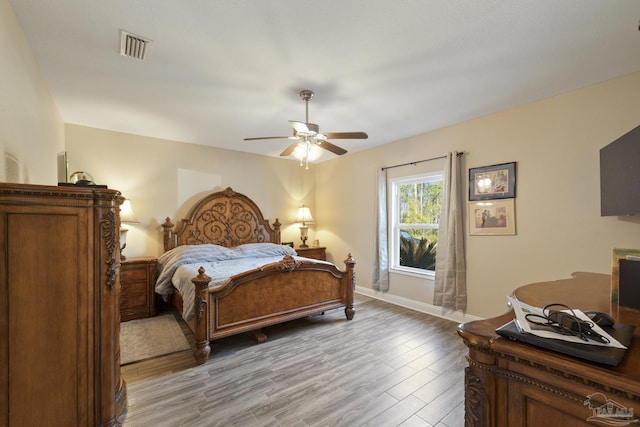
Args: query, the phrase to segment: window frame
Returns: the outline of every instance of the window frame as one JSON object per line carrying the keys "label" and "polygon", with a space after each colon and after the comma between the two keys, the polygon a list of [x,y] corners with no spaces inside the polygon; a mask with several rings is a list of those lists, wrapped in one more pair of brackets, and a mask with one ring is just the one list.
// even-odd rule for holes
{"label": "window frame", "polygon": [[423,278],[435,279],[435,271],[400,265],[400,250],[399,245],[401,228],[418,228],[439,230],[439,224],[429,223],[399,223],[400,211],[400,204],[399,189],[400,185],[425,182],[435,183],[436,182],[442,182],[444,192],[445,179],[444,178],[444,170],[433,171],[410,175],[389,178],[388,183],[390,190],[390,211],[388,227],[389,233],[388,232],[389,262],[389,271],[395,273]]}

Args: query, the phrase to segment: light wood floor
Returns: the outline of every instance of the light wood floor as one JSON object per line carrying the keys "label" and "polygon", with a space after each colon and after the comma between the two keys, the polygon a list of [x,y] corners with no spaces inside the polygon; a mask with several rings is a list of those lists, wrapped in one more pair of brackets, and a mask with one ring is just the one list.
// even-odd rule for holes
{"label": "light wood floor", "polygon": [[[199,366],[195,364],[191,350],[125,366],[121,370],[128,389],[128,407],[121,420],[124,426],[285,426],[289,427],[324,426],[428,426],[451,427],[464,425],[464,372],[466,348],[456,333],[456,323],[357,295],[355,320],[347,321],[342,309],[268,328],[269,341],[257,345],[247,334],[226,338],[213,343],[211,359]],[[187,336],[193,345],[193,336]]]}

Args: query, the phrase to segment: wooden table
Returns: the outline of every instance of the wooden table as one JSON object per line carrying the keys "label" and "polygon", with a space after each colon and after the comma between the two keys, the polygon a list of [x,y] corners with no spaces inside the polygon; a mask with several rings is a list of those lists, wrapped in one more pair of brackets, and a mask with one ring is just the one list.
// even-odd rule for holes
{"label": "wooden table", "polygon": [[[524,286],[514,291],[514,296],[522,302],[539,307],[552,303],[562,303],[584,311],[591,310],[607,312],[618,322],[639,326],[621,363],[614,367],[602,365],[500,337],[495,333],[495,329],[513,319],[514,315],[512,311],[498,317],[459,325],[458,332],[468,348],[468,366],[465,372],[465,426],[591,426],[604,424],[586,420],[595,415],[598,407],[608,398],[612,410],[633,410],[640,415],[640,311],[615,305],[610,303],[611,276],[592,273],[576,273],[573,278]],[[586,400],[593,395],[590,406]]]}

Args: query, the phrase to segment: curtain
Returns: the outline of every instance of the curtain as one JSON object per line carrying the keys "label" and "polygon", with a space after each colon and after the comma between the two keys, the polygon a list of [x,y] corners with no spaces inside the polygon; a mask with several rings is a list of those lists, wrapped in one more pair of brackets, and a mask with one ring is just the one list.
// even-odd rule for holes
{"label": "curtain", "polygon": [[463,220],[462,209],[462,188],[460,176],[460,159],[457,152],[448,153],[445,168],[445,177],[441,216],[439,226],[439,236],[437,247],[435,278],[433,303],[438,306],[465,311],[467,306],[466,279],[466,266],[464,250]]}
{"label": "curtain", "polygon": [[373,275],[373,289],[382,292],[387,292],[389,288],[388,244],[388,237],[387,229],[388,225],[387,216],[387,176],[386,169],[378,169],[377,181],[376,216],[376,230],[374,246],[375,250],[374,256]]}

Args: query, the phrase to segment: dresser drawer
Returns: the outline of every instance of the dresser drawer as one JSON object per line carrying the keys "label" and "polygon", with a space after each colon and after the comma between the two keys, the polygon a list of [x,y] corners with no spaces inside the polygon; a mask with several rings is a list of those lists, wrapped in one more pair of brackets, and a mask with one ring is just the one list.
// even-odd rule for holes
{"label": "dresser drawer", "polygon": [[141,294],[127,295],[126,298],[121,299],[120,306],[121,310],[124,310],[145,307],[147,306],[147,296],[146,292]]}
{"label": "dresser drawer", "polygon": [[145,281],[139,281],[135,282],[122,282],[121,285],[122,287],[121,292],[121,296],[126,297],[136,294],[146,294],[148,289],[148,283]]}
{"label": "dresser drawer", "polygon": [[137,281],[147,281],[148,275],[147,269],[139,268],[135,269],[129,268],[123,268],[121,272],[121,284]]}
{"label": "dresser drawer", "polygon": [[308,248],[299,248],[295,249],[298,255],[303,257],[315,259],[320,260],[326,260],[326,247],[310,247]]}
{"label": "dresser drawer", "polygon": [[120,302],[119,304],[121,321],[126,321],[141,318],[153,316],[157,314],[156,297],[154,290],[157,259],[150,257],[140,257],[138,258],[129,258],[121,261],[120,276]]}

